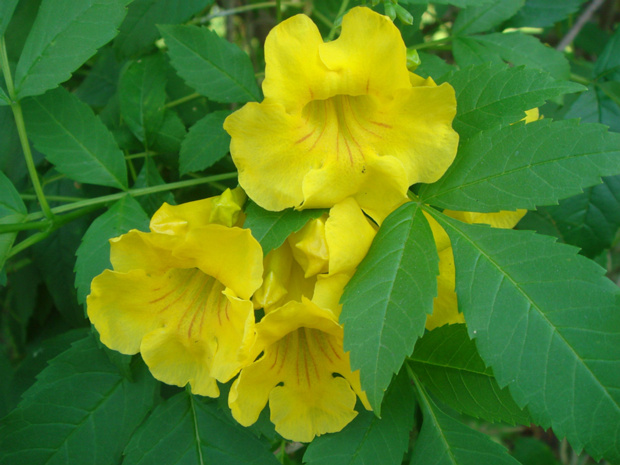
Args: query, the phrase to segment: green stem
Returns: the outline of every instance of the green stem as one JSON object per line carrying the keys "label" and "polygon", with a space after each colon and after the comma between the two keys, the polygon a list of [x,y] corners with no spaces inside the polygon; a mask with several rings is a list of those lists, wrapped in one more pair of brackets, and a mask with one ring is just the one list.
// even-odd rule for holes
{"label": "green stem", "polygon": [[336,16],[336,20],[332,26],[326,39],[326,41],[328,41],[332,40],[335,34],[336,30],[336,24],[337,20],[343,16],[348,6],[349,2],[349,0],[343,0],[340,6],[340,8]]}
{"label": "green stem", "polygon": [[276,20],[278,25],[281,22],[282,18],[281,4],[281,0],[276,0]]}
{"label": "green stem", "polygon": [[[79,201],[84,200],[84,197],[59,196],[55,196],[49,195],[45,197],[52,202],[75,202]],[[36,195],[30,194],[20,194],[20,197],[25,200],[36,200]]]}
{"label": "green stem", "polygon": [[130,160],[140,158],[144,158],[150,156],[155,156],[159,154],[156,152],[148,151],[150,152],[141,152],[133,154],[126,155],[124,156],[125,160]]}
{"label": "green stem", "polygon": [[173,101],[169,102],[164,105],[165,108],[171,108],[182,104],[195,99],[198,98],[202,97],[202,95],[198,93],[193,93]]}
{"label": "green stem", "polygon": [[316,17],[319,20],[325,25],[331,29],[334,25],[334,23],[330,20],[317,9],[312,10],[312,15]]}
{"label": "green stem", "polygon": [[34,234],[11,248],[6,258],[10,258],[39,242],[45,239],[53,232],[62,226],[78,218],[88,214],[100,207],[98,205],[97,207],[87,208],[69,214],[54,218],[54,221],[47,230]]}
{"label": "green stem", "polygon": [[[52,209],[53,214],[58,214],[73,210],[80,210],[91,206],[100,208],[106,204],[120,199],[126,195],[130,195],[135,197],[209,183],[215,183],[218,188],[220,187],[219,181],[230,179],[237,177],[237,172],[226,173],[194,179],[136,189],[91,199],[80,199],[69,204],[59,206]],[[13,232],[32,229],[38,229],[55,228],[57,222],[48,220],[46,221],[36,221],[43,217],[42,212],[36,212],[27,215],[22,223],[0,224],[0,233]]]}
{"label": "green stem", "polygon": [[[254,10],[270,8],[277,7],[277,1],[273,1],[271,2],[256,3],[254,4],[246,5],[226,10],[219,11],[211,14],[203,18],[200,18],[196,21],[192,21],[195,22],[204,23],[209,21],[214,18],[219,17],[228,16],[236,14]],[[298,3],[288,2],[283,2],[280,4],[287,6],[291,6],[301,8],[302,4]]]}
{"label": "green stem", "polygon": [[22,111],[20,103],[16,96],[9,64],[4,37],[0,37],[0,64],[5,80],[9,96],[11,100],[11,105],[20,141],[24,155],[28,171],[38,200],[43,212],[48,219],[53,219],[53,215],[43,191],[33,158],[28,139]]}
{"label": "green stem", "polygon": [[413,49],[418,50],[437,47],[449,43],[453,40],[453,36],[449,36],[443,38],[430,41],[414,45],[415,46],[407,47]]}
{"label": "green stem", "polygon": [[588,86],[593,83],[590,80],[584,77],[574,73],[570,73],[570,79],[575,82]]}

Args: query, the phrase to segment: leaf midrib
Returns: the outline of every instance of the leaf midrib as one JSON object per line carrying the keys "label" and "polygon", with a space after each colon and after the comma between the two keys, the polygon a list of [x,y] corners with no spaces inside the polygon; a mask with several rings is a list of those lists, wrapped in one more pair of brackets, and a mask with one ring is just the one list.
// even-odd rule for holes
{"label": "leaf midrib", "polygon": [[559,330],[550,321],[539,306],[530,298],[528,293],[519,286],[512,276],[503,270],[498,263],[481,249],[467,236],[449,223],[443,222],[449,227],[456,231],[460,236],[468,242],[498,270],[502,276],[510,282],[526,300],[530,305],[530,309],[536,309],[539,315],[552,331],[552,334],[557,334],[560,339],[579,362],[596,382],[601,391],[603,392],[616,408],[617,411],[620,412],[620,406],[613,398],[602,383],[580,356],[575,351]]}

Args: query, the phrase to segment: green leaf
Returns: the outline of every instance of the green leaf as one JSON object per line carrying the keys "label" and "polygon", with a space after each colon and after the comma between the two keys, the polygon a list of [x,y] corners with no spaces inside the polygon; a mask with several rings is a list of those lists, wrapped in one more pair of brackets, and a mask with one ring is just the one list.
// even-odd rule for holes
{"label": "green leaf", "polygon": [[154,135],[151,146],[156,152],[167,153],[174,153],[176,159],[176,153],[178,153],[182,143],[187,133],[184,123],[175,111],[169,110],[164,111],[164,117],[161,125]]}
{"label": "green leaf", "polygon": [[415,397],[405,369],[399,374],[386,392],[381,420],[371,412],[363,410],[357,415],[355,419],[340,432],[317,437],[308,447],[302,460],[310,465],[363,465],[370,464],[393,465],[400,465],[409,444],[409,433],[413,425],[415,414]]}
{"label": "green leaf", "polygon": [[0,3],[0,37],[2,37],[13,15],[16,5],[17,7],[18,0],[5,0]]}
{"label": "green leaf", "polygon": [[0,106],[8,105],[10,104],[10,100],[8,96],[6,94],[4,90],[0,87],[0,101]]}
{"label": "green leaf", "polygon": [[381,401],[394,373],[398,372],[405,358],[411,354],[417,339],[423,334],[427,315],[432,312],[434,298],[437,294],[438,254],[429,225],[417,203],[409,202],[388,216],[379,230],[366,256],[345,289],[341,301],[343,305],[340,321],[346,329],[344,336],[344,349],[351,352],[351,366],[353,370],[360,370],[361,384],[377,416],[381,415]]}
{"label": "green leaf", "polygon": [[456,18],[453,28],[453,34],[458,35],[471,34],[485,32],[498,26],[505,21],[515,15],[523,5],[526,0],[492,0],[492,1],[481,5],[466,8],[460,11]]}
{"label": "green leaf", "polygon": [[606,44],[602,53],[595,64],[594,71],[596,78],[605,78],[609,80],[620,80],[620,28],[618,28]]}
{"label": "green leaf", "polygon": [[90,284],[93,278],[111,266],[110,259],[110,246],[108,240],[128,232],[131,229],[137,229],[148,232],[149,219],[138,202],[130,196],[125,196],[114,204],[108,211],[97,218],[91,225],[84,235],[81,244],[76,253],[77,258],[75,268],[76,274],[75,283],[78,293],[78,302],[82,303],[86,302],[86,297],[90,292]]}
{"label": "green leaf", "polygon": [[469,137],[480,131],[497,126],[511,124],[525,117],[525,111],[543,105],[546,100],[563,94],[581,91],[584,87],[575,83],[555,80],[547,72],[521,67],[509,68],[492,64],[464,68],[453,74],[448,80],[456,91],[457,105],[457,113],[453,125],[462,138]]}
{"label": "green leaf", "polygon": [[161,54],[155,54],[132,63],[122,73],[119,84],[119,96],[122,116],[129,127],[136,137],[148,147],[161,127],[164,120],[164,105],[166,98],[165,88],[166,84],[166,64]]}
{"label": "green leaf", "polygon": [[116,92],[121,69],[121,65],[117,60],[111,47],[106,47],[100,51],[94,64],[85,78],[75,92],[76,96],[89,105],[97,107],[104,107]]}
{"label": "green leaf", "polygon": [[460,308],[464,313],[470,337],[475,338],[479,353],[487,365],[491,366],[500,386],[508,385],[517,405],[526,406],[535,422],[545,428],[552,427],[559,439],[566,436],[577,452],[584,447],[596,461],[603,457],[612,462],[620,460],[620,371],[620,289],[605,277],[605,270],[577,253],[577,248],[556,243],[555,239],[530,232],[491,228],[486,226],[465,224],[428,209],[448,233],[454,251],[456,272],[456,289]]}
{"label": "green leaf", "polygon": [[[145,158],[144,164],[137,178],[133,188],[142,188],[166,184],[160,174],[156,164],[152,157]],[[173,194],[169,192],[160,192],[137,197],[137,200],[149,216],[152,216],[156,210],[160,208],[164,202],[172,205],[176,204]]]}
{"label": "green leaf", "polygon": [[[27,216],[27,209],[20,196],[10,180],[0,170],[0,224],[5,224],[20,223]],[[18,233],[6,233],[0,234],[0,270],[4,267],[4,263]]]}
{"label": "green leaf", "polygon": [[[80,244],[80,241],[90,222],[89,217],[81,217],[70,222],[57,229],[42,241],[35,244],[32,249],[32,258],[58,311],[72,327],[79,327],[87,324],[82,307],[78,304],[76,291],[73,284],[74,278],[75,254]],[[83,191],[77,188],[75,183],[69,179],[65,178],[46,185],[45,195],[64,196],[78,198],[83,197]]]}
{"label": "green leaf", "polygon": [[226,420],[222,412],[212,403],[207,404],[187,392],[182,392],[169,399],[157,407],[132,438],[125,451],[124,465],[196,464],[241,465],[248,464],[275,465],[279,463],[269,449],[269,445],[256,438],[250,431],[231,421]]}
{"label": "green leaf", "polygon": [[72,72],[94,54],[96,50],[112,39],[117,33],[117,29],[126,14],[125,5],[131,0],[82,0],[78,2],[71,0],[42,0],[36,19],[26,42],[15,72],[15,88],[19,98],[41,94],[70,78]]}
{"label": "green leaf", "polygon": [[180,175],[195,171],[200,171],[211,166],[225,156],[228,152],[231,138],[223,128],[223,123],[225,119],[230,113],[229,111],[216,111],[207,115],[191,127],[188,135],[181,145],[181,149],[179,157],[180,171]]}
{"label": "green leaf", "polygon": [[583,188],[600,183],[601,177],[620,173],[620,134],[607,132],[607,127],[595,124],[580,124],[575,120],[553,122],[549,120],[541,120],[527,124],[521,124],[482,132],[462,143],[455,162],[437,183],[423,186],[419,193],[421,199],[426,203],[449,209],[482,212],[496,212],[502,210],[532,209],[537,205],[557,204],[558,200],[581,192]]}
{"label": "green leaf", "polygon": [[124,156],[116,144],[112,135],[89,107],[75,96],[63,88],[58,88],[41,96],[23,100],[23,110],[28,132],[35,145],[58,170],[74,180],[85,183],[109,186],[123,189],[127,189],[127,176]]}
{"label": "green leaf", "polygon": [[[593,258],[612,246],[613,242],[620,227],[620,176],[603,178],[603,183],[585,190],[584,193],[561,201],[558,206],[543,207],[537,208],[537,213],[548,222],[550,227],[554,229],[554,234],[561,238],[563,242],[580,247],[584,255]],[[533,228],[544,234],[546,230]],[[520,229],[531,229],[526,224]]]}
{"label": "green leaf", "polygon": [[203,27],[179,25],[180,26],[158,26],[168,46],[172,64],[180,76],[184,78],[188,84],[201,94],[213,100],[226,103],[256,101],[260,100],[260,92],[254,77],[254,73],[249,56],[238,47],[217,36],[215,32]]}
{"label": "green leaf", "polygon": [[155,41],[160,37],[156,24],[172,24],[183,23],[190,19],[194,14],[213,4],[213,0],[184,0],[180,2],[176,0],[134,0],[129,6],[127,15],[120,27],[120,31],[114,42],[114,47],[120,57],[134,57],[141,54],[154,46]]}
{"label": "green leaf", "polygon": [[466,426],[443,411],[436,405],[413,375],[418,391],[418,399],[422,409],[424,419],[420,433],[414,445],[410,465],[478,465],[482,464],[505,465],[520,465],[516,460],[509,456],[505,448],[482,433]]}
{"label": "green leaf", "polygon": [[292,233],[300,230],[309,220],[317,218],[327,211],[323,209],[313,209],[298,211],[292,209],[288,209],[278,212],[264,210],[253,202],[248,202],[245,209],[246,217],[244,225],[244,229],[250,229],[253,236],[260,243],[265,255],[270,251],[282,245],[288,236]]}
{"label": "green leaf", "polygon": [[455,324],[437,328],[427,333],[419,340],[409,361],[409,365],[421,382],[430,390],[434,397],[459,412],[491,422],[515,423],[529,425],[531,420],[527,412],[520,409],[515,403],[507,389],[499,387],[491,369],[486,367],[479,355],[473,341],[469,339],[465,325]]}
{"label": "green leaf", "polygon": [[526,0],[525,4],[521,10],[513,17],[509,23],[509,27],[543,27],[550,26],[565,19],[571,14],[577,11],[584,0],[564,0],[560,1],[538,0]]}
{"label": "green leaf", "polygon": [[612,101],[603,91],[601,87],[590,86],[587,92],[582,93],[570,106],[564,115],[564,119],[576,118],[580,118],[582,122],[593,122],[605,124],[613,131],[620,132],[620,106]]}
{"label": "green leaf", "polygon": [[123,450],[131,435],[152,407],[158,385],[143,365],[133,383],[126,381],[98,347],[94,338],[90,336],[75,343],[71,348],[52,360],[47,368],[39,375],[36,383],[27,391],[18,407],[5,418],[0,428],[0,464],[58,465],[89,462],[102,465],[119,463]]}
{"label": "green leaf", "polygon": [[453,42],[453,52],[456,62],[462,67],[473,65],[481,65],[487,63],[501,64],[505,61],[517,66],[523,65],[529,68],[536,68],[547,72],[556,79],[568,79],[570,74],[568,61],[563,54],[551,47],[546,46],[535,37],[517,32],[511,33],[497,33],[482,35],[456,37]]}
{"label": "green leaf", "polygon": [[436,55],[422,52],[419,52],[419,56],[421,63],[415,70],[415,74],[424,77],[432,77],[436,80],[455,70],[455,66],[448,63]]}
{"label": "green leaf", "polygon": [[515,439],[513,444],[512,455],[523,465],[561,465],[548,445],[541,440],[530,437],[519,436]]}

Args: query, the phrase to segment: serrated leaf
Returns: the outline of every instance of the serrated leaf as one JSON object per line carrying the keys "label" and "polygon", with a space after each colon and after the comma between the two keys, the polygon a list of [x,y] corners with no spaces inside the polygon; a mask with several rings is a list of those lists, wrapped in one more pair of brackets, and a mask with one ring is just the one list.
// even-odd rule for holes
{"label": "serrated leaf", "polygon": [[154,465],[182,463],[188,465],[194,464],[243,465],[247,464],[266,465],[279,463],[269,449],[269,445],[260,441],[249,431],[237,424],[225,419],[223,413],[212,403],[206,404],[199,398],[183,391],[159,405],[133,437],[126,449],[123,465]]}
{"label": "serrated leaf", "polygon": [[86,457],[88,462],[101,465],[116,464],[120,461],[122,452],[132,433],[152,407],[158,385],[143,365],[133,383],[126,381],[98,347],[94,337],[90,336],[77,342],[69,349],[51,361],[49,365],[39,376],[35,384],[27,391],[18,407],[5,418],[0,428],[0,464],[7,465],[22,463],[32,465],[62,465],[72,463],[83,463]]}
{"label": "serrated leaf", "polygon": [[350,352],[352,370],[360,370],[361,384],[377,416],[381,415],[381,401],[394,373],[398,372],[405,358],[411,354],[418,338],[423,334],[427,315],[432,312],[433,300],[437,293],[438,258],[436,246],[428,222],[424,217],[419,204],[411,202],[404,205],[389,215],[380,228],[366,256],[345,289],[341,301],[343,305],[340,321],[344,326],[344,350]]}
{"label": "serrated leaf", "polygon": [[546,100],[563,94],[581,91],[584,87],[575,83],[555,80],[547,72],[521,67],[508,68],[498,65],[489,64],[465,68],[455,73],[448,79],[455,90],[457,101],[457,115],[452,125],[463,138],[469,137],[477,132],[497,126],[509,124],[522,119],[525,115],[524,111],[543,105]]}
{"label": "serrated leaf", "polygon": [[370,464],[393,465],[400,465],[409,444],[409,434],[414,422],[416,402],[412,387],[405,370],[401,370],[386,392],[381,420],[370,411],[361,411],[351,423],[343,430],[335,434],[329,434],[315,438],[308,448],[302,460],[310,465],[365,465]]}
{"label": "serrated leaf", "polygon": [[558,200],[581,192],[583,188],[600,183],[600,177],[620,173],[620,134],[608,132],[605,126],[594,124],[580,124],[575,120],[553,122],[549,120],[542,120],[531,123],[492,129],[480,133],[461,144],[456,160],[443,177],[436,183],[423,186],[419,193],[422,200],[427,203],[449,209],[482,212],[496,212],[502,210],[532,209],[537,205],[557,204]]}
{"label": "serrated leaf", "polygon": [[425,77],[432,77],[436,80],[455,70],[455,66],[448,63],[441,58],[435,55],[423,52],[419,52],[419,56],[421,63],[415,70],[415,74]]}
{"label": "serrated leaf", "polygon": [[23,110],[28,132],[35,145],[58,170],[74,180],[85,183],[109,186],[123,189],[127,189],[127,173],[123,154],[116,144],[112,135],[88,106],[62,87],[40,96],[23,100]]}
{"label": "serrated leaf", "polygon": [[254,77],[254,73],[249,56],[238,47],[221,38],[214,32],[208,29],[189,25],[158,26],[168,46],[172,65],[183,79],[199,93],[213,100],[226,103],[256,101],[260,100],[260,92]]}
{"label": "serrated leaf", "polygon": [[408,363],[416,375],[438,400],[459,412],[491,422],[501,422],[513,424],[530,424],[531,420],[527,412],[517,406],[506,388],[502,389],[498,385],[490,368],[486,367],[479,355],[473,341],[468,337],[465,325],[454,324],[437,328],[425,334],[418,342]]}
{"label": "serrated leaf", "polygon": [[489,31],[515,15],[524,4],[525,0],[492,0],[491,2],[476,6],[466,8],[460,11],[456,18],[453,28],[454,35],[472,34]]}
{"label": "serrated leaf", "polygon": [[604,457],[612,462],[620,460],[620,352],[620,290],[605,275],[605,270],[577,253],[577,248],[556,243],[555,239],[525,231],[499,229],[461,223],[429,209],[448,234],[454,251],[456,272],[456,289],[460,308],[464,313],[470,337],[475,338],[480,355],[492,369],[500,386],[508,385],[517,405],[526,406],[535,422],[545,428],[552,427],[559,439],[566,436],[577,452],[583,448],[596,460]]}
{"label": "serrated leaf", "polygon": [[438,407],[428,395],[416,379],[416,385],[418,389],[418,399],[422,409],[424,419],[420,433],[414,445],[410,465],[478,465],[482,464],[505,465],[521,465],[516,460],[509,456],[505,448],[482,433],[466,426],[446,413]]}
{"label": "serrated leaf", "polygon": [[18,2],[18,0],[5,0],[0,3],[0,37],[2,37],[13,15],[13,13]]}
{"label": "serrated leaf", "polygon": [[[27,216],[27,209],[20,196],[10,180],[0,170],[0,224],[6,224],[19,223]],[[4,264],[18,232],[0,233],[0,271],[4,266]]]}
{"label": "serrated leaf", "polygon": [[96,50],[112,39],[117,33],[117,29],[126,14],[125,5],[131,0],[82,0],[78,2],[71,0],[43,0],[16,68],[15,77],[15,85],[16,93],[19,98],[41,94],[70,78],[72,72],[94,54]]}
{"label": "serrated leaf", "polygon": [[164,105],[166,98],[166,64],[161,54],[156,54],[131,63],[122,74],[119,83],[119,97],[122,116],[134,135],[148,147],[161,127],[164,120]]}
{"label": "serrated leaf", "polygon": [[156,24],[171,24],[184,23],[196,13],[213,4],[213,0],[185,0],[181,2],[177,0],[135,0],[129,5],[127,15],[120,27],[120,31],[114,42],[114,47],[119,55],[124,58],[137,56],[152,47],[159,36]]}
{"label": "serrated leaf", "polygon": [[547,218],[563,242],[580,247],[583,254],[592,258],[600,254],[606,249],[610,248],[620,227],[620,176],[603,178],[603,183],[585,190],[584,193],[561,201],[558,206],[542,207],[537,209],[542,218]]}
{"label": "serrated leaf", "polygon": [[194,171],[200,171],[211,166],[222,158],[228,153],[230,142],[230,137],[227,132],[223,129],[223,123],[225,119],[230,113],[229,111],[216,111],[207,115],[190,128],[188,135],[182,143],[179,157],[180,171],[181,175]]}
{"label": "serrated leaf", "polygon": [[288,236],[292,233],[300,230],[309,220],[317,218],[327,212],[323,209],[313,209],[298,211],[292,209],[288,209],[278,212],[264,210],[253,202],[248,202],[245,210],[246,218],[244,225],[244,229],[250,229],[253,236],[260,243],[265,255],[270,251],[282,245]]}
{"label": "serrated leaf", "polygon": [[526,0],[525,4],[521,10],[510,20],[509,26],[514,27],[543,27],[550,26],[566,18],[571,14],[577,11],[579,7],[585,0],[564,0],[560,1],[538,0]]}
{"label": "serrated leaf", "polygon": [[560,463],[555,457],[554,453],[548,444],[546,444],[543,440],[530,437],[520,436],[515,439],[512,450],[513,457],[519,461],[523,465],[561,465]]}
{"label": "serrated leaf", "polygon": [[130,196],[125,196],[114,204],[108,211],[95,219],[84,235],[81,244],[76,253],[77,258],[75,268],[76,274],[75,283],[78,293],[78,302],[82,303],[86,302],[86,297],[90,292],[90,284],[93,278],[107,268],[111,268],[109,239],[125,233],[132,229],[137,229],[148,232],[149,219],[138,202]]}
{"label": "serrated leaf", "polygon": [[456,62],[462,67],[473,65],[481,65],[487,63],[501,64],[505,61],[517,66],[523,65],[529,68],[537,68],[545,71],[555,78],[560,79],[568,79],[570,73],[568,61],[563,54],[551,47],[545,45],[535,37],[517,32],[511,33],[497,33],[482,35],[455,37],[453,44],[453,52]]}

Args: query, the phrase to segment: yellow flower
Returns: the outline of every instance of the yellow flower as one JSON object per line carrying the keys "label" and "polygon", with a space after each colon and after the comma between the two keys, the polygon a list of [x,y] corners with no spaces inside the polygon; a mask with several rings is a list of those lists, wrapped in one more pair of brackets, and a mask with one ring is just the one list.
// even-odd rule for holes
{"label": "yellow flower", "polygon": [[366,254],[376,233],[376,227],[363,213],[360,207],[353,198],[347,198],[330,209],[329,214],[310,221],[299,231],[290,235],[283,245],[269,253],[265,259],[263,285],[255,294],[253,299],[256,308],[264,308],[266,312],[283,305],[290,300],[300,301],[305,297],[312,300],[320,306],[329,309],[338,316],[340,311],[339,299],[345,286]]}
{"label": "yellow flower", "polygon": [[407,199],[407,189],[412,184],[422,182],[429,183],[438,180],[455,158],[459,135],[450,127],[456,111],[455,91],[447,84],[438,86],[430,79],[425,80],[409,72],[406,65],[406,48],[398,30],[388,18],[363,7],[353,8],[343,19],[341,36],[336,40],[324,44],[316,25],[305,15],[297,15],[281,23],[270,32],[265,44],[266,67],[263,88],[265,97],[262,103],[251,102],[227,118],[224,127],[232,137],[231,154],[238,169],[240,184],[254,201],[265,209],[278,211],[287,208],[329,208],[351,196],[378,223]]}
{"label": "yellow flower", "polygon": [[301,302],[291,301],[285,305],[268,313],[256,326],[256,342],[253,349],[254,354],[262,353],[261,357],[242,371],[231,387],[229,404],[234,418],[245,427],[253,424],[269,400],[271,419],[277,431],[284,437],[294,441],[309,442],[317,435],[341,430],[358,414],[354,409],[358,395],[366,408],[371,409],[365,394],[361,389],[359,372],[351,372],[348,352],[344,353],[342,345],[343,331],[334,313],[317,305],[303,297]]}
{"label": "yellow flower", "polygon": [[341,309],[340,300],[344,288],[368,250],[376,232],[376,227],[367,219],[354,198],[348,198],[333,207],[327,215],[311,221],[299,231],[290,235],[284,245],[266,255],[263,286],[255,293],[253,300],[256,308],[264,308],[265,316],[256,326],[256,342],[250,349],[249,360],[264,354],[251,365],[242,369],[230,392],[229,403],[234,417],[242,424],[247,426],[255,422],[269,400],[272,420],[278,432],[288,439],[306,442],[321,434],[339,431],[356,416],[355,405],[358,395],[366,408],[371,409],[360,385],[359,372],[351,373],[349,355],[343,351],[343,330],[337,321]]}
{"label": "yellow flower", "polygon": [[141,354],[154,377],[166,383],[183,386],[189,383],[193,393],[215,397],[220,394],[216,381],[225,382],[231,379],[246,362],[241,356],[254,341],[254,312],[250,297],[262,283],[262,250],[249,231],[232,226],[239,222],[243,194],[238,191],[226,191],[222,196],[175,206],[164,204],[154,215],[150,225],[151,232],[146,233],[135,230],[111,240],[111,261],[115,271],[107,270],[93,280],[87,302],[87,313],[105,345],[124,354]]}
{"label": "yellow flower", "polygon": [[[446,324],[461,323],[465,322],[463,314],[458,311],[457,296],[455,292],[455,268],[452,248],[448,236],[438,223],[430,215],[425,215],[429,222],[436,244],[439,256],[439,274],[437,279],[438,289],[438,294],[434,301],[433,313],[427,317],[426,329],[430,330]],[[527,212],[526,210],[508,211],[503,211],[495,213],[481,213],[444,210],[443,214],[470,224],[487,224],[491,227],[509,229],[513,228]]]}

